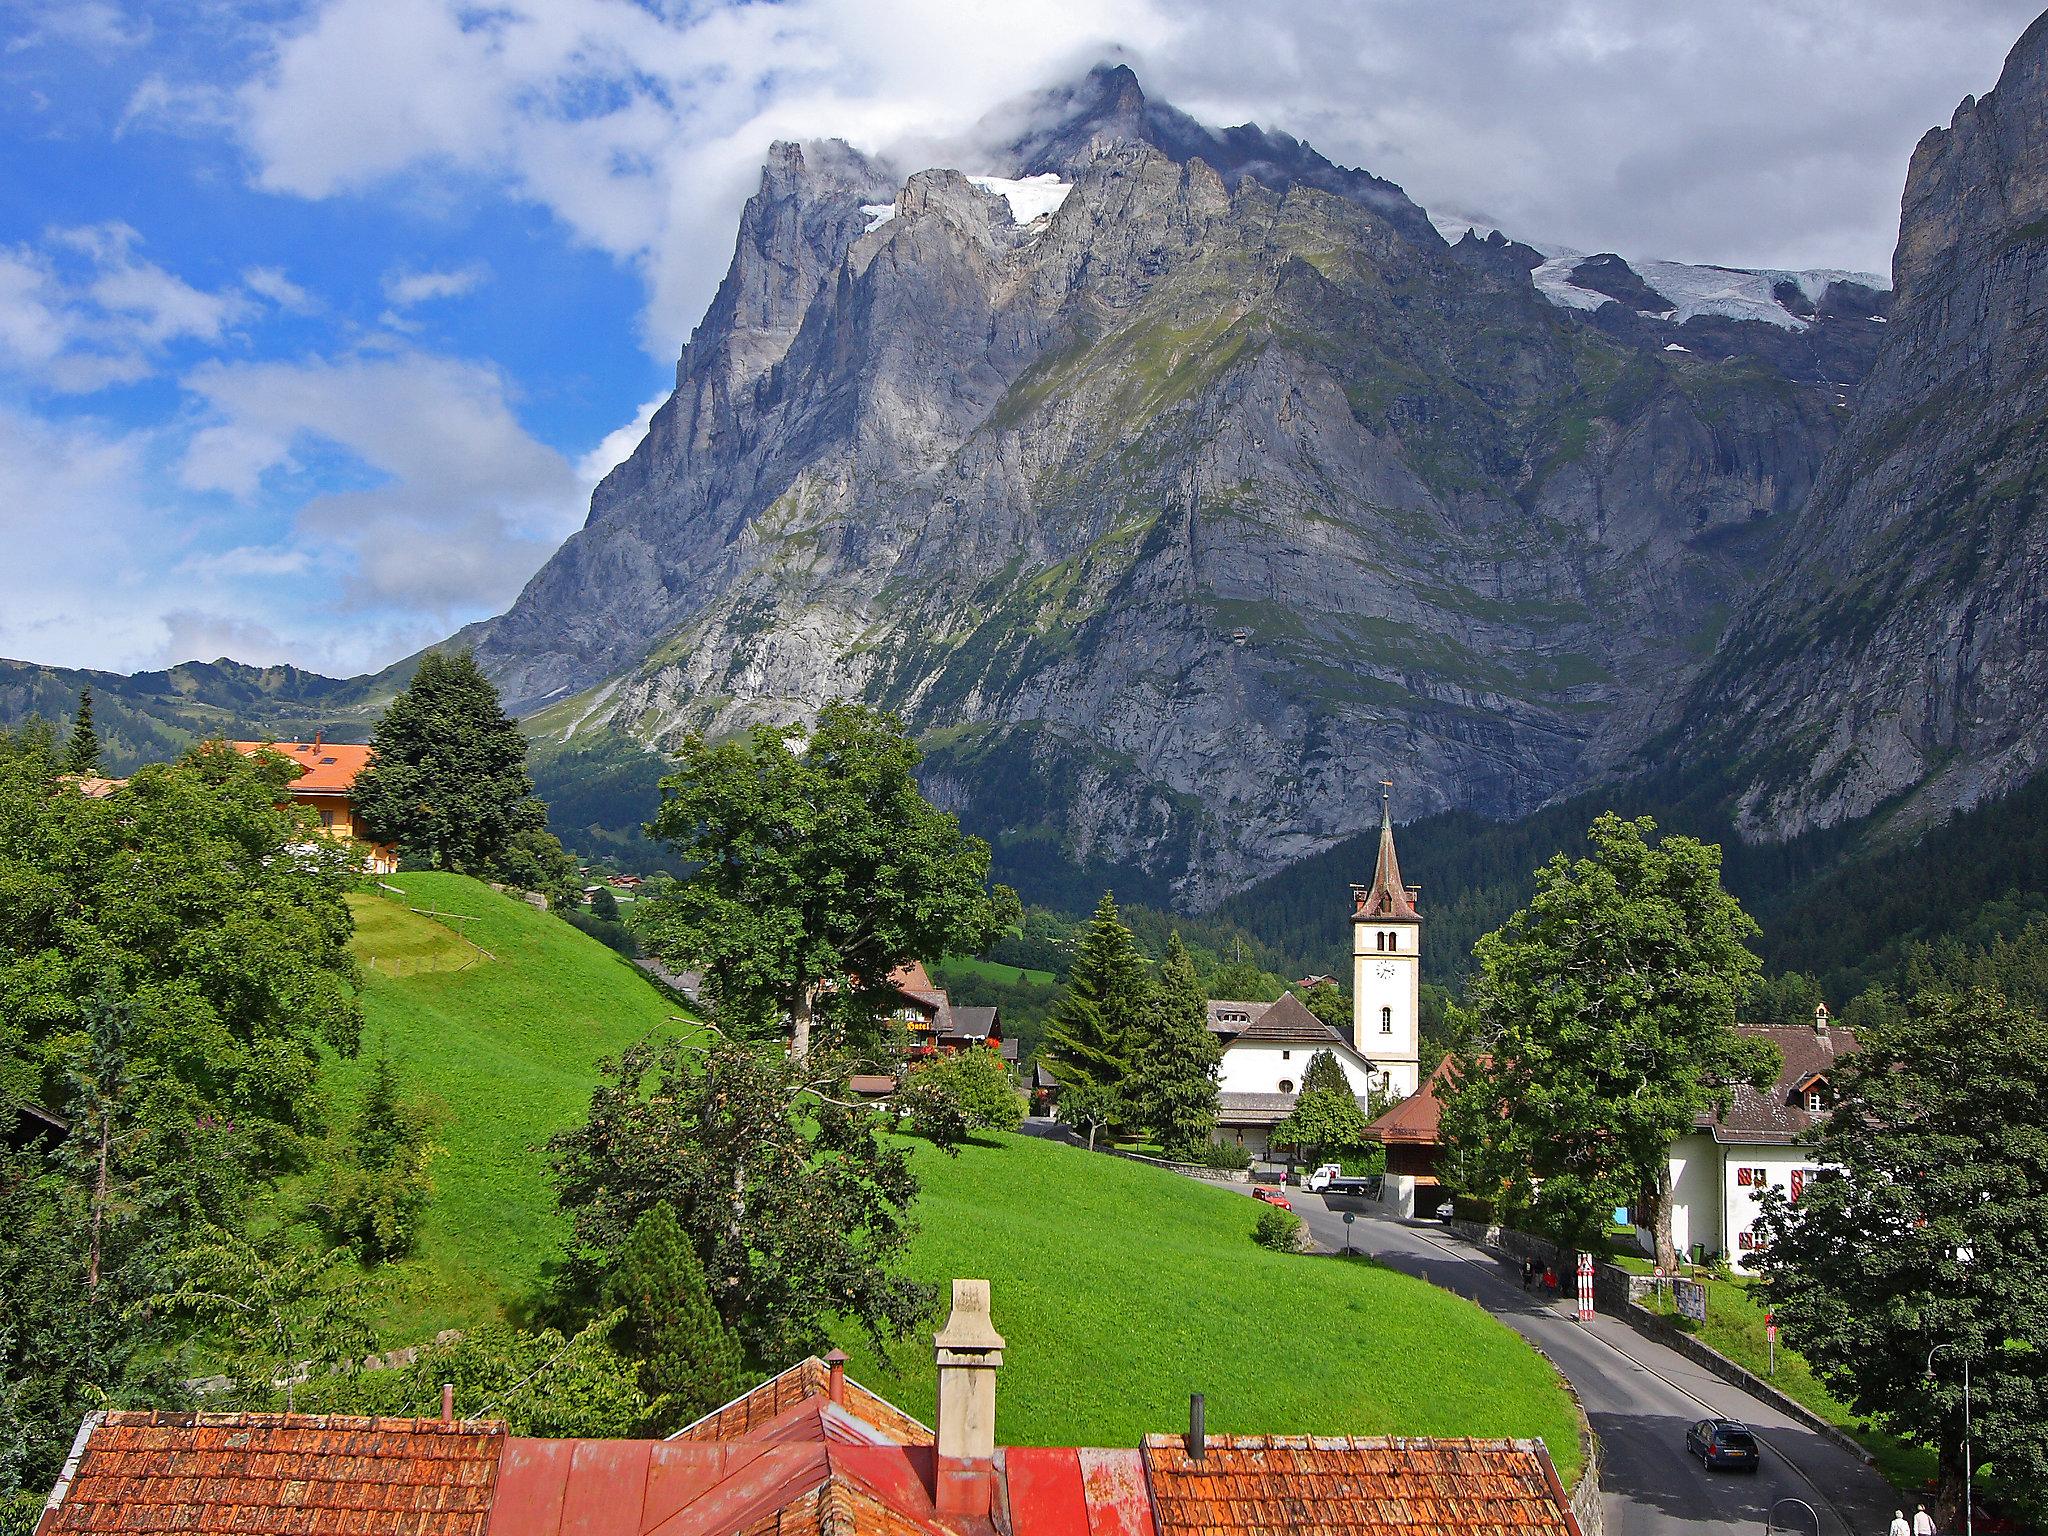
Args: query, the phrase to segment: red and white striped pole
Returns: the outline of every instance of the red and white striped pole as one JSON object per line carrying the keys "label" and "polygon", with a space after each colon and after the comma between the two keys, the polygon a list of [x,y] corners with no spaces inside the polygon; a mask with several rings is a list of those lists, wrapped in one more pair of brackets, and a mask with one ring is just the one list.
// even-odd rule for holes
{"label": "red and white striped pole", "polygon": [[1590,1322],[1594,1315],[1594,1256],[1588,1252],[1580,1252],[1578,1256],[1578,1321]]}

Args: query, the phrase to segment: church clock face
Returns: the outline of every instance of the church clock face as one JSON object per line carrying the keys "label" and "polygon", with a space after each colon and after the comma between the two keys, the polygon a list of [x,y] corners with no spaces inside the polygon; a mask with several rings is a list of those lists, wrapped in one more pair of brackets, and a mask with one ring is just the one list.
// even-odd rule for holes
{"label": "church clock face", "polygon": [[1377,975],[1383,979],[1390,979],[1397,974],[1396,966],[1391,962],[1383,961],[1377,965]]}

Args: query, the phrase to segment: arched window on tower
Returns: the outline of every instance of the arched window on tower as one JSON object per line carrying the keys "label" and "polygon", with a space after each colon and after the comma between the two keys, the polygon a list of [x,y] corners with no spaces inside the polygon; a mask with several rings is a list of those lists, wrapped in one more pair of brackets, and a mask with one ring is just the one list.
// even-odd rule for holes
{"label": "arched window on tower", "polygon": [[1386,947],[1390,951],[1398,951],[1398,931],[1391,931],[1386,935],[1387,941]]}
{"label": "arched window on tower", "polygon": [[1382,1007],[1380,1011],[1380,1032],[1384,1035],[1391,1035],[1393,1031],[1393,1017],[1391,1007]]}

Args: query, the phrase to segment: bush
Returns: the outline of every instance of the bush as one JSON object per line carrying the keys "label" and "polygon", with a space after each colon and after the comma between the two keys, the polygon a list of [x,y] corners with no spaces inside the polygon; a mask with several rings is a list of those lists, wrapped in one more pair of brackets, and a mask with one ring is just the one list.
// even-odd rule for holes
{"label": "bush", "polygon": [[1262,1207],[1253,1232],[1253,1240],[1261,1246],[1276,1252],[1298,1253],[1304,1251],[1306,1238],[1302,1222],[1292,1211],[1269,1205]]}
{"label": "bush", "polygon": [[895,1095],[893,1103],[901,1121],[907,1121],[911,1132],[927,1139],[952,1156],[973,1131],[970,1116],[953,1086],[935,1073],[912,1074]]}
{"label": "bush", "polygon": [[921,1061],[906,1071],[903,1090],[897,1096],[898,1109],[910,1116],[917,1132],[949,1150],[977,1129],[1014,1132],[1023,1124],[1024,1104],[999,1053],[989,1049],[971,1048]]}
{"label": "bush", "polygon": [[629,959],[636,959],[641,953],[639,944],[631,930],[623,921],[606,919],[594,913],[571,909],[562,909],[557,914],[572,926]]}
{"label": "bush", "polygon": [[1196,1148],[1188,1160],[1199,1166],[1221,1170],[1242,1171],[1251,1166],[1251,1155],[1246,1148],[1234,1142],[1208,1142]]}
{"label": "bush", "polygon": [[434,1151],[430,1138],[434,1117],[422,1103],[400,1097],[396,1075],[387,1056],[380,1053],[354,1121],[344,1135],[330,1138],[316,1158],[307,1203],[308,1212],[330,1241],[353,1247],[367,1265],[404,1257],[415,1243],[418,1217],[432,1194],[427,1168]]}

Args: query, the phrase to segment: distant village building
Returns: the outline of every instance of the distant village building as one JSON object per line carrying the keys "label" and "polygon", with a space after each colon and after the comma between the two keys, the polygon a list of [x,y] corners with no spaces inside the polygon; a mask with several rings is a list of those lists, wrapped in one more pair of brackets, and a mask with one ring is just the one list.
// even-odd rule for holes
{"label": "distant village building", "polygon": [[[1827,1118],[1835,1100],[1834,1078],[1841,1060],[1857,1049],[1854,1031],[1833,1023],[1823,1003],[1810,1026],[1737,1025],[1740,1034],[1776,1043],[1784,1061],[1776,1081],[1762,1093],[1744,1083],[1733,1090],[1725,1112],[1702,1114],[1695,1131],[1677,1140],[1671,1148],[1673,1242],[1679,1252],[1739,1262],[1759,1250],[1754,1225],[1763,1191],[1776,1187],[1796,1202],[1819,1165],[1811,1148],[1799,1144],[1801,1136]],[[1653,1235],[1640,1227],[1637,1233],[1647,1250]]]}
{"label": "distant village building", "polygon": [[1353,886],[1353,949],[1354,1046],[1382,1066],[1392,1092],[1402,1098],[1414,1094],[1420,1085],[1419,1056],[1420,972],[1422,921],[1418,908],[1420,887],[1403,885],[1391,821],[1390,795],[1383,788],[1381,836],[1373,881],[1369,887]]}
{"label": "distant village building", "polygon": [[995,1049],[1005,1062],[1014,1067],[1018,1058],[1017,1042],[1004,1038],[997,1006],[954,1006],[946,990],[935,985],[921,962],[913,961],[891,973],[890,981],[901,1000],[888,1017],[906,1027],[914,1055],[949,1054],[967,1048]]}
{"label": "distant village building", "polygon": [[935,1424],[929,1427],[845,1375],[843,1354],[806,1359],[665,1440],[538,1439],[510,1434],[502,1421],[223,1413],[96,1412],[87,1416],[36,1529],[39,1536],[125,1536],[148,1531],[217,1531],[252,1536],[915,1536],[1249,1536],[1310,1527],[1329,1536],[1583,1536],[1541,1440],[1210,1434],[1193,1414],[1185,1433],[1148,1434],[1134,1449],[997,1445],[997,1382],[1008,1341],[993,1327],[987,1281],[954,1280],[952,1314],[933,1338],[937,1378]]}
{"label": "distant village building", "polygon": [[1329,1051],[1343,1071],[1360,1107],[1369,1113],[1370,1095],[1384,1093],[1388,1078],[1381,1066],[1360,1052],[1344,1034],[1319,1019],[1290,990],[1273,1004],[1219,999],[1208,1004],[1208,1024],[1223,1046],[1219,1074],[1218,1139],[1233,1141],[1256,1159],[1272,1153],[1271,1130],[1292,1113],[1304,1074],[1317,1051]]}
{"label": "distant village building", "polygon": [[326,743],[318,733],[312,742],[235,741],[230,745],[248,757],[267,752],[282,756],[302,771],[285,789],[291,801],[315,811],[324,834],[335,839],[357,843],[364,849],[364,867],[372,873],[391,873],[397,869],[398,854],[394,844],[371,842],[359,829],[351,797],[355,780],[372,759],[369,745]]}
{"label": "distant village building", "polygon": [[1446,1054],[1419,1091],[1386,1109],[1368,1125],[1367,1136],[1385,1147],[1386,1170],[1381,1200],[1401,1216],[1433,1211],[1440,1202],[1442,1166],[1445,1147],[1441,1124],[1445,1099],[1458,1082],[1453,1058]]}

